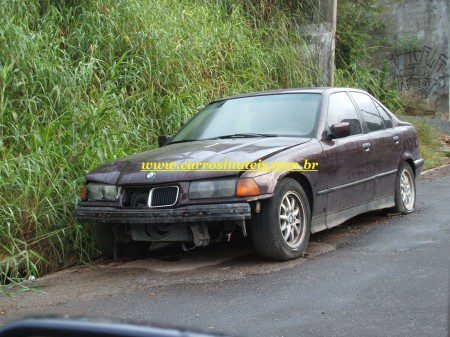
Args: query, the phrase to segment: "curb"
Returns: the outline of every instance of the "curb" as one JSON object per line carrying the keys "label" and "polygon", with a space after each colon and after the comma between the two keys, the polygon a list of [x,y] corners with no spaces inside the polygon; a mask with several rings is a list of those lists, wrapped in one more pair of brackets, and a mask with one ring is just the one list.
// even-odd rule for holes
{"label": "curb", "polygon": [[429,169],[421,172],[421,176],[426,174],[429,173],[439,170],[448,166],[450,166],[450,164],[446,164],[433,168]]}

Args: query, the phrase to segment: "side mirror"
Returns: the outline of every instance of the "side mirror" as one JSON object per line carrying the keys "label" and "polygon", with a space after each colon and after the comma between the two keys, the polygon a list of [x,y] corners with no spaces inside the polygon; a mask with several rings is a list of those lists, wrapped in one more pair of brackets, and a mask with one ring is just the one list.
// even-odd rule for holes
{"label": "side mirror", "polygon": [[165,135],[162,135],[158,136],[158,146],[161,147],[164,145],[170,140],[171,136]]}
{"label": "side mirror", "polygon": [[343,138],[349,136],[350,134],[350,124],[347,122],[340,122],[342,123],[337,123],[332,125],[331,127],[331,131],[328,135],[329,139]]}

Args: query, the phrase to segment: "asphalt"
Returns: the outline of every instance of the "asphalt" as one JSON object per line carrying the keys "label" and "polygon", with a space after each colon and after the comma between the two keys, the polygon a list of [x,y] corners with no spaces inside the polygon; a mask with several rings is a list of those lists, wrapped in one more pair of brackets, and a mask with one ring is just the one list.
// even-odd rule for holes
{"label": "asphalt", "polygon": [[13,297],[0,299],[0,324],[31,314],[66,314],[154,322],[240,336],[442,336],[449,334],[450,248],[450,214],[449,210],[450,166],[422,176],[418,186],[417,211],[410,215],[402,216],[378,212],[362,215],[336,228],[312,236],[312,243],[304,258],[286,263],[267,262],[258,259],[249,247],[228,245],[209,248],[190,253],[165,252],[163,256],[134,261],[113,261],[95,264],[94,268],[78,267],[47,276],[30,283],[38,292],[16,293]]}

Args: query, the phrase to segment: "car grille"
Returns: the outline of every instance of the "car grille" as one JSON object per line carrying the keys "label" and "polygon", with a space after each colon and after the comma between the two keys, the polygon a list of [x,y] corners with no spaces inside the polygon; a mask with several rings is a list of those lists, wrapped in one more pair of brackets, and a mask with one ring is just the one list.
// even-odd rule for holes
{"label": "car grille", "polygon": [[172,186],[168,187],[156,187],[152,189],[151,188],[148,207],[159,207],[170,206],[174,205],[177,201],[178,196],[179,192],[179,188],[176,186]]}

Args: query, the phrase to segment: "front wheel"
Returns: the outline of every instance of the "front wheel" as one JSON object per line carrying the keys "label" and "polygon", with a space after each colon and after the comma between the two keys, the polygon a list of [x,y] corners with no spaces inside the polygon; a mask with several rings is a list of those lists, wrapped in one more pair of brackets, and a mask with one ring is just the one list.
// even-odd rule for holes
{"label": "front wheel", "polygon": [[404,163],[400,168],[396,183],[395,200],[395,211],[403,214],[407,214],[413,212],[415,208],[416,194],[415,178],[411,167],[408,163]]}
{"label": "front wheel", "polygon": [[264,203],[260,212],[256,214],[252,223],[251,238],[254,246],[260,256],[275,260],[289,260],[297,258],[304,252],[309,241],[311,217],[309,202],[305,192],[300,184],[292,178],[286,178],[279,183],[276,189],[274,197]]}

